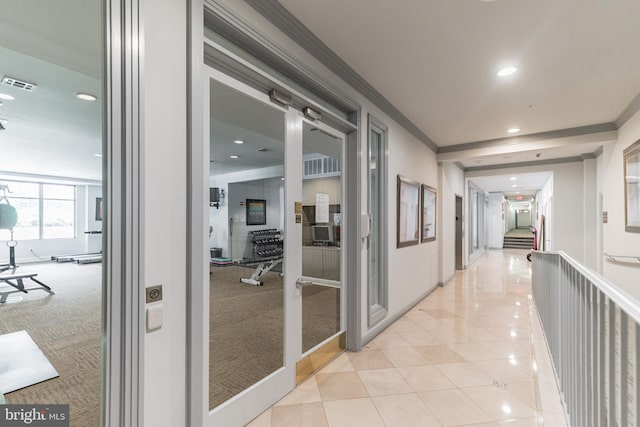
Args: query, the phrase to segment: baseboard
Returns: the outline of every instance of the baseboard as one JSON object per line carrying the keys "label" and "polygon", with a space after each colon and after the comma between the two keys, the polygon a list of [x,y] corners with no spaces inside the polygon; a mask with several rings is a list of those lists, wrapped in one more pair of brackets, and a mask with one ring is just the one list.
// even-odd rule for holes
{"label": "baseboard", "polygon": [[447,279],[441,282],[437,282],[439,283],[437,284],[439,287],[443,287],[448,284],[448,283],[454,279],[455,275],[455,273],[452,275]]}
{"label": "baseboard", "polygon": [[393,315],[385,319],[376,325],[365,334],[362,338],[362,347],[363,347],[378,335],[386,329],[412,309],[423,300],[427,297],[434,291],[439,287],[436,285],[431,289],[427,291],[420,296],[404,308],[400,310]]}

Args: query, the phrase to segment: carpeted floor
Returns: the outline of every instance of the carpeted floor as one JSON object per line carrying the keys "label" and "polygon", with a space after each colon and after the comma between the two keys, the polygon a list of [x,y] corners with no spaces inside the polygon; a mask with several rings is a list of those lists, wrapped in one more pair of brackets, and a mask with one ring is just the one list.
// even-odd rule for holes
{"label": "carpeted floor", "polygon": [[[50,295],[42,290],[35,290],[28,293],[10,293],[7,300],[22,299],[16,302],[0,304],[0,334],[26,330],[61,376],[8,394],[4,396],[8,404],[32,403],[70,404],[70,425],[79,427],[98,426],[100,421],[101,369],[101,264],[82,265],[44,263],[24,265],[16,272],[37,272],[39,280],[53,288],[55,295]],[[0,285],[0,294],[14,290],[11,286]],[[37,286],[32,281],[26,281],[27,287]]]}
{"label": "carpeted floor", "polygon": [[[53,288],[55,296],[38,289],[25,294],[10,293],[7,300],[20,300],[0,305],[0,334],[26,330],[59,373],[59,377],[4,395],[8,403],[35,403],[70,404],[71,426],[84,427],[99,425],[101,385],[101,264],[80,265],[72,264],[42,263],[21,266],[21,270],[37,272],[39,279]],[[253,270],[247,267],[212,267],[211,284],[210,363],[210,407],[213,408],[281,367],[283,358],[283,282],[278,272],[270,272],[265,275],[264,286],[258,287],[240,283],[240,277],[249,277]],[[304,287],[303,300],[303,352],[339,331],[338,289],[319,286]],[[15,289],[5,285],[0,285],[0,295]]]}
{"label": "carpeted floor", "polygon": [[[210,409],[217,406],[281,367],[283,363],[283,281],[279,273],[269,272],[263,276],[264,286],[256,286],[240,283],[240,277],[249,277],[253,270],[249,268],[234,266],[213,267],[210,282],[211,317],[210,332]],[[319,286],[309,286],[304,288],[303,297],[303,346],[304,352],[339,331],[338,289]]]}

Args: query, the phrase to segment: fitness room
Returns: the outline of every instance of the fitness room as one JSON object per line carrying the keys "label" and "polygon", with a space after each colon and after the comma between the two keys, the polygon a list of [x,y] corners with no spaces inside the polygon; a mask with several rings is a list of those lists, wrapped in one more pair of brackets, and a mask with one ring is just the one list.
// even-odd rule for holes
{"label": "fitness room", "polygon": [[103,218],[102,43],[100,2],[90,2],[57,8],[43,8],[30,2],[13,2],[4,5],[0,25],[0,260],[0,404],[70,404],[71,425],[84,426],[99,425],[102,367],[102,230]]}
{"label": "fitness room", "polygon": [[[299,261],[302,274],[297,282],[301,302],[299,347],[295,350],[299,355],[318,354],[318,347],[325,353],[320,358],[330,359],[344,342],[343,300],[341,236],[344,192],[342,174],[344,134],[319,122],[314,122],[280,107],[267,97],[257,96],[238,82],[228,79],[224,82],[211,78],[209,82],[210,127],[209,230],[210,264],[209,323],[209,409],[216,408],[283,367],[287,347],[285,343],[285,303],[283,272]],[[303,142],[296,144],[301,161],[285,168],[286,136],[287,120],[296,121]],[[285,213],[295,214],[295,223],[302,223],[301,235],[285,236]],[[285,191],[296,192],[295,188],[285,188],[288,183],[302,192],[300,202],[287,207]],[[306,370],[312,370],[318,361],[312,360]],[[292,179],[285,181],[285,174],[291,170]]]}

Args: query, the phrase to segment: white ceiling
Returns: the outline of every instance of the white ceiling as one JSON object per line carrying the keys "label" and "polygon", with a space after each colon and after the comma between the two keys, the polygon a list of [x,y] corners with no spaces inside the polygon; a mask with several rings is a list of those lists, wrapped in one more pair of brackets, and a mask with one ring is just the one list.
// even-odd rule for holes
{"label": "white ceiling", "polygon": [[[506,129],[517,126],[523,135],[614,121],[640,90],[640,2],[628,0],[601,2],[538,0],[534,2],[522,0],[325,0],[321,2],[279,1],[292,13],[441,147],[497,139],[495,143],[456,147],[437,156],[439,161],[460,162],[465,168],[573,157],[597,151],[600,146],[615,140],[615,131],[567,138],[524,140],[507,139]],[[84,91],[100,95],[101,51],[100,0],[58,0],[55,8],[43,6],[39,0],[1,1],[4,10],[0,17],[0,77],[7,75],[39,84],[36,92],[28,93],[0,86],[0,92],[12,92],[17,99],[0,106],[0,118],[9,120],[6,131],[0,131],[0,171],[14,171],[100,180],[100,159],[93,156],[101,147],[100,103],[81,102],[72,95]],[[230,142],[240,136],[248,142],[241,146],[228,144],[212,147],[216,174],[282,161],[282,122],[240,103],[226,102],[213,112],[212,138]],[[332,145],[306,125],[305,145],[319,138],[313,149],[321,152]],[[503,65],[516,65],[521,69],[515,75],[502,79],[494,74]],[[232,151],[242,156],[240,162],[228,162]],[[263,146],[272,150],[265,153],[255,151]]]}
{"label": "white ceiling", "polygon": [[[444,146],[507,137],[506,129],[518,127],[523,135],[614,121],[640,91],[640,2],[627,0],[595,1],[573,0],[446,0],[327,0],[314,2],[293,0],[279,0],[289,11],[440,146]],[[495,72],[507,65],[519,66],[519,73],[500,79]]]}
{"label": "white ceiling", "polygon": [[539,172],[535,173],[518,173],[504,174],[492,176],[477,177],[469,178],[472,182],[485,191],[490,192],[502,192],[508,197],[515,197],[519,195],[526,196],[534,196],[538,190],[542,189],[549,179],[553,177],[553,172]]}

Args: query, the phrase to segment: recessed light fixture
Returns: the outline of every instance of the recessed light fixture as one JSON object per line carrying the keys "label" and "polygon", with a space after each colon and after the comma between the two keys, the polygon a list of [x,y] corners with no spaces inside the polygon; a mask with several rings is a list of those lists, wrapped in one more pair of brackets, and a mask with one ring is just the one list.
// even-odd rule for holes
{"label": "recessed light fixture", "polygon": [[514,66],[510,66],[500,69],[497,73],[497,75],[501,77],[512,75],[518,71],[518,68]]}
{"label": "recessed light fixture", "polygon": [[76,96],[79,99],[89,101],[96,101],[97,99],[97,97],[93,95],[85,93],[77,93]]}
{"label": "recessed light fixture", "polygon": [[229,157],[232,159],[239,159],[239,156],[237,155],[230,155]]}
{"label": "recessed light fixture", "polygon": [[243,144],[246,142],[242,140],[234,140],[233,142],[236,144]]}
{"label": "recessed light fixture", "polygon": [[513,133],[511,134],[515,133],[520,132],[521,129],[519,128],[511,128],[506,131],[509,133]]}
{"label": "recessed light fixture", "polygon": [[104,156],[100,153],[96,153],[94,154],[93,155],[93,156],[98,157],[102,157]]}
{"label": "recessed light fixture", "polygon": [[514,184],[513,183],[512,188],[517,188],[517,186],[518,185]]}
{"label": "recessed light fixture", "polygon": [[11,95],[3,93],[0,93],[0,99],[9,100],[13,100],[16,98]]}
{"label": "recessed light fixture", "polygon": [[283,181],[286,179],[283,177],[281,177],[281,180]]}
{"label": "recessed light fixture", "polygon": [[516,194],[520,194],[519,190],[518,192],[517,190]]}
{"label": "recessed light fixture", "polygon": [[513,181],[517,180],[517,177],[513,176],[515,177],[510,177],[510,180]]}

